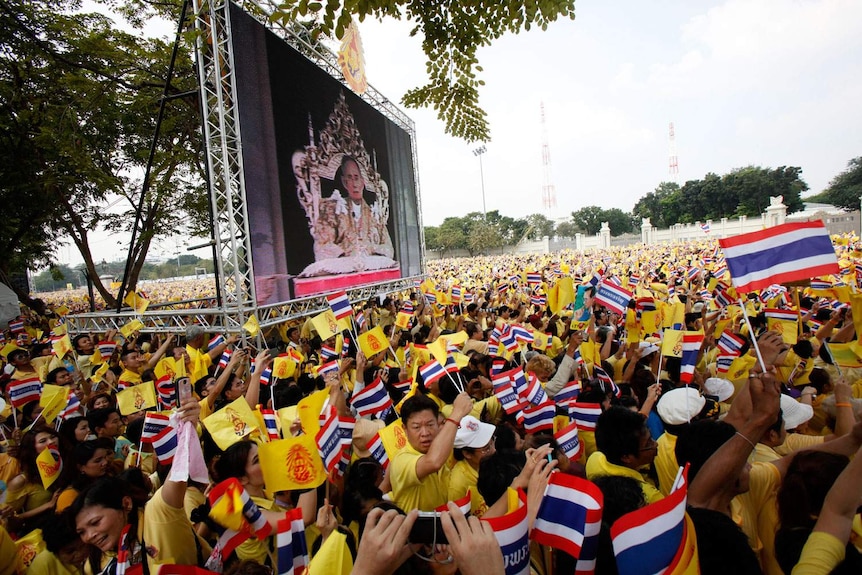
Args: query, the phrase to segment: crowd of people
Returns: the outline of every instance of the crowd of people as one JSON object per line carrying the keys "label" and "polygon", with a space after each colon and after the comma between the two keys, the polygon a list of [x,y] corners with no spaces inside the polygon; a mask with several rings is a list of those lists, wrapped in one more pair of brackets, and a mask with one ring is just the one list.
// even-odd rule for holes
{"label": "crowd of people", "polygon": [[856,293],[862,273],[855,238],[834,238],[841,273],[798,286],[773,285],[751,293],[735,293],[722,251],[711,241],[552,254],[430,261],[428,278],[406,291],[363,302],[330,301],[332,309],[263,334],[213,334],[192,323],[179,334],[67,333],[62,317],[25,316],[4,334],[0,518],[0,573],[157,573],[160,565],[192,565],[223,573],[536,573],[757,573],[797,575],[862,572],[862,457],[862,351],[858,346],[862,307]]}
{"label": "crowd of people", "polygon": [[[214,278],[166,281],[154,281],[140,282],[139,287],[151,301],[164,305],[170,305],[175,309],[181,309],[201,307],[201,300],[205,300],[205,305],[214,306],[216,302],[215,283]],[[42,292],[35,295],[51,308],[65,307],[72,313],[85,313],[91,311],[91,306],[86,287],[72,289]],[[94,309],[100,312],[109,308],[99,293],[94,292]],[[104,286],[115,292],[114,286]]]}

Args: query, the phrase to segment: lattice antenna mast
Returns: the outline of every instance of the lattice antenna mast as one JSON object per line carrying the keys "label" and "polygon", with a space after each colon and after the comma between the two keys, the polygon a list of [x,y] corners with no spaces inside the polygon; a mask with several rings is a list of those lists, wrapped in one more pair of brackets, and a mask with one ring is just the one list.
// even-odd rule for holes
{"label": "lattice antenna mast", "polygon": [[545,115],[544,106],[543,102],[540,103],[542,136],[542,156],[543,172],[542,195],[542,202],[546,217],[552,217],[552,210],[556,208],[556,201],[555,188],[552,179],[552,172]]}
{"label": "lattice antenna mast", "polygon": [[669,124],[669,176],[672,181],[678,184],[679,176],[678,158],[676,149],[674,125],[672,121]]}

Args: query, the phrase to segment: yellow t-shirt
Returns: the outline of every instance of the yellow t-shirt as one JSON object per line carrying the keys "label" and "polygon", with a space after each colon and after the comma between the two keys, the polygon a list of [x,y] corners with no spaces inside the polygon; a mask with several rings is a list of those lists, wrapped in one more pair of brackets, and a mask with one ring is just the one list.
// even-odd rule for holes
{"label": "yellow t-shirt", "polygon": [[787,433],[784,443],[774,448],[774,451],[780,456],[785,456],[800,450],[807,449],[823,444],[825,440],[825,436],[809,435],[798,433]]}
{"label": "yellow t-shirt", "polygon": [[128,369],[124,369],[118,378],[120,383],[124,383],[129,386],[133,386],[142,383],[142,380],[140,375]]}
{"label": "yellow t-shirt", "polygon": [[772,500],[781,483],[781,477],[777,468],[769,463],[753,463],[750,474],[749,491],[736,496],[731,502],[731,514],[732,518],[747,536],[749,544],[756,554],[760,555],[763,549],[763,543],[760,533],[758,517]]}
{"label": "yellow t-shirt", "polygon": [[[143,521],[143,535],[146,546],[156,548],[156,557],[148,557],[150,572],[156,572],[156,566],[163,564],[196,565],[198,561],[197,545],[195,541],[196,535],[184,508],[176,508],[167,504],[162,497],[162,488],[159,488],[147,504],[145,510]],[[207,558],[211,552],[209,544],[197,537],[200,544],[202,557]]]}
{"label": "yellow t-shirt", "polygon": [[664,497],[658,489],[646,480],[642,474],[636,470],[609,462],[604,453],[597,451],[587,459],[586,470],[587,478],[592,480],[599,476],[606,475],[628,477],[633,478],[639,482],[647,504],[653,503],[660,500]]}
{"label": "yellow t-shirt", "polygon": [[589,431],[579,430],[578,436],[583,446],[583,450],[580,458],[578,461],[585,466],[590,456],[597,451],[597,449],[594,431]]}
{"label": "yellow t-shirt", "polygon": [[26,575],[42,575],[46,574],[57,575],[79,575],[80,571],[76,567],[69,566],[62,562],[56,555],[46,549],[38,553],[29,566],[26,571]]}
{"label": "yellow t-shirt", "polygon": [[189,375],[192,385],[200,379],[208,374],[208,369],[212,364],[212,360],[208,353],[197,349],[187,345],[186,350],[189,356]]}
{"label": "yellow t-shirt", "polygon": [[792,571],[792,575],[828,575],[845,557],[845,544],[834,536],[825,532],[813,531],[804,546],[799,560]]}
{"label": "yellow t-shirt", "polygon": [[0,575],[16,575],[24,572],[24,566],[18,553],[18,548],[4,527],[0,526]]}
{"label": "yellow t-shirt", "polygon": [[448,492],[448,501],[456,501],[462,498],[470,491],[471,499],[471,513],[480,518],[487,510],[488,506],[479,492],[477,488],[478,474],[478,470],[474,469],[466,460],[461,460],[456,463],[450,472]]}
{"label": "yellow t-shirt", "polygon": [[430,474],[420,481],[417,475],[416,469],[419,459],[424,455],[415,449],[409,443],[397,453],[391,462],[389,470],[394,502],[404,511],[415,509],[426,511],[432,511],[448,502],[449,469],[445,464],[436,472]]}
{"label": "yellow t-shirt", "polygon": [[0,453],[0,480],[1,480],[8,484],[14,477],[20,474],[20,465],[17,459],[6,453]]}
{"label": "yellow t-shirt", "polygon": [[659,482],[659,489],[664,496],[668,495],[677,475],[679,468],[675,454],[676,436],[665,431],[657,441],[657,453],[654,463]]}

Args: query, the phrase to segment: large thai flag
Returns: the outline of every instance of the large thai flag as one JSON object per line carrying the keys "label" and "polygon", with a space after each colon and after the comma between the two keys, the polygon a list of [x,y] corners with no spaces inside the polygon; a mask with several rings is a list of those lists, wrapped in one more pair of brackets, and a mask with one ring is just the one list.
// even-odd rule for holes
{"label": "large thai flag", "polygon": [[333,313],[337,319],[349,317],[353,314],[353,310],[349,300],[345,292],[342,291],[326,295],[326,298]]}
{"label": "large thai flag", "polygon": [[787,223],[764,230],[753,232],[719,240],[731,275],[733,285],[740,291],[748,292],[763,288],[775,283],[786,283],[840,272],[838,261],[827,230],[821,220],[809,222]]}
{"label": "large thai flag", "polygon": [[724,331],[720,336],[716,344],[716,345],[719,350],[719,355],[736,357],[740,355],[741,350],[747,341],[742,337],[737,335],[729,331]]}
{"label": "large thai flag", "polygon": [[680,383],[690,383],[692,380],[697,360],[704,338],[703,334],[691,332],[684,332],[682,340],[682,353],[680,375]]}
{"label": "large thai flag", "polygon": [[530,548],[526,498],[526,494],[519,488],[519,496],[521,503],[515,511],[502,516],[482,520],[487,522],[492,528],[503,555],[505,570],[505,575],[530,575]]}
{"label": "large thai flag", "polygon": [[339,365],[337,360],[333,360],[323,364],[318,367],[317,374],[322,377],[329,373],[333,373],[337,374],[339,370]]}
{"label": "large thai flag", "polygon": [[632,292],[625,289],[608,280],[603,280],[599,286],[594,301],[621,315],[625,314],[629,302],[633,296]]}
{"label": "large thai flag", "polygon": [[569,460],[575,461],[579,459],[583,450],[583,445],[579,440],[577,423],[573,422],[555,433],[554,437],[558,445]]}
{"label": "large thai flag", "polygon": [[618,568],[620,575],[634,575],[644,573],[682,573],[698,564],[697,548],[693,527],[685,512],[687,496],[686,474],[681,470],[675,488],[666,498],[620,517],[611,528],[611,535]]}
{"label": "large thai flag", "polygon": [[510,328],[510,332],[513,337],[519,342],[529,344],[533,343],[534,339],[533,332],[520,325],[512,325]]}
{"label": "large thai flag", "polygon": [[536,518],[531,536],[537,543],[560,549],[578,559],[575,574],[594,573],[599,530],[600,532],[603,501],[603,494],[595,484],[582,478],[562,473],[553,473],[550,477]]}
{"label": "large thai flag", "polygon": [[42,384],[38,376],[31,378],[20,380],[10,382],[7,387],[7,393],[9,396],[10,402],[14,408],[18,408],[32,401],[37,401],[41,398],[42,388]]}
{"label": "large thai flag", "polygon": [[388,393],[381,379],[378,377],[372,384],[367,386],[351,398],[351,404],[360,417],[370,416],[384,411],[393,405]]}
{"label": "large thai flag", "polygon": [[569,415],[571,419],[577,423],[580,430],[587,431],[595,431],[597,421],[602,412],[601,405],[596,403],[576,403],[569,403]]}
{"label": "large thai flag", "polygon": [[301,575],[306,572],[309,560],[305,530],[301,508],[296,508],[287,512],[284,519],[278,521],[276,538],[277,552],[277,571],[279,575]]}
{"label": "large thai flag", "polygon": [[98,343],[96,347],[97,347],[103,359],[106,361],[112,356],[117,347],[116,343],[112,341],[103,341]]}

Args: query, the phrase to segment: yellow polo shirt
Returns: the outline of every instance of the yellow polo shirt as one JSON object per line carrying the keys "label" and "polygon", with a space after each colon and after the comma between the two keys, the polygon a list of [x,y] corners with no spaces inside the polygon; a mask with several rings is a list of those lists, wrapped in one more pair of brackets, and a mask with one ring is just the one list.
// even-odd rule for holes
{"label": "yellow polo shirt", "polygon": [[469,490],[471,498],[471,514],[480,517],[484,514],[488,507],[483,497],[479,493],[477,488],[478,474],[478,470],[474,469],[466,460],[461,460],[456,463],[452,469],[449,477],[448,498],[449,501],[456,501],[464,497]]}
{"label": "yellow polo shirt", "polygon": [[606,475],[628,477],[633,478],[639,482],[647,504],[653,503],[660,500],[664,497],[658,489],[646,480],[639,471],[615,464],[608,461],[605,455],[601,451],[596,451],[587,459],[586,470],[587,478],[592,480],[599,476]]}
{"label": "yellow polo shirt", "polygon": [[413,509],[432,511],[448,502],[449,469],[445,464],[436,472],[430,474],[420,481],[416,469],[419,459],[424,455],[412,447],[409,443],[397,453],[390,464],[390,478],[394,502],[403,510],[407,512]]}

